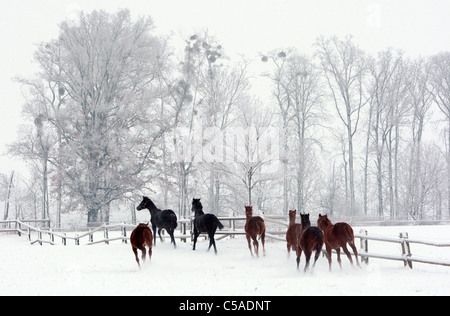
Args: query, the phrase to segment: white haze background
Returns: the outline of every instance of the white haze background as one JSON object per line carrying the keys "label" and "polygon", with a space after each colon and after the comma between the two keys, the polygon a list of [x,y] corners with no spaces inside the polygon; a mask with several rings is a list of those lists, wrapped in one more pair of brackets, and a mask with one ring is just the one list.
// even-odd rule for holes
{"label": "white haze background", "polygon": [[[311,54],[313,49],[312,44],[319,35],[342,37],[351,33],[356,43],[363,49],[373,54],[388,47],[403,49],[408,56],[427,56],[450,49],[450,2],[438,0],[424,1],[399,0],[395,1],[342,0],[336,1],[323,0],[311,1],[289,0],[210,0],[128,1],[112,0],[104,1],[28,0],[12,1],[0,0],[0,34],[3,44],[0,55],[0,154],[6,152],[6,145],[15,140],[21,120],[21,112],[24,101],[18,84],[11,79],[18,75],[29,77],[39,69],[33,58],[36,43],[58,37],[58,23],[66,19],[71,20],[80,9],[86,12],[96,9],[102,9],[112,13],[121,8],[129,8],[134,17],[149,15],[153,18],[158,33],[172,35],[172,44],[181,51],[184,44],[183,39],[199,30],[205,29],[221,42],[230,58],[242,55],[251,60],[258,60],[258,54],[280,47],[296,47],[300,52]],[[254,88],[260,98],[270,97],[270,83],[259,76],[261,63],[253,63],[252,68]],[[24,163],[17,159],[0,155],[0,172],[8,175],[13,170],[25,172]]]}

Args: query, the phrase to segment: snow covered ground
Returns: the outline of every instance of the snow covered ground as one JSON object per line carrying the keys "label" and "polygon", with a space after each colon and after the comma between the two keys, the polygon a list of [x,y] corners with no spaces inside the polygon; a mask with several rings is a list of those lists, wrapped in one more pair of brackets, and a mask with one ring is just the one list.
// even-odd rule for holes
{"label": "snow covered ground", "polygon": [[[196,251],[191,250],[191,243],[178,242],[178,248],[174,249],[168,242],[156,244],[151,262],[146,262],[140,270],[135,261],[130,245],[116,241],[109,244],[87,245],[30,245],[25,237],[2,234],[0,238],[0,295],[227,295],[450,295],[450,267],[414,263],[414,269],[404,268],[403,262],[371,259],[369,265],[363,264],[361,268],[351,267],[346,257],[342,257],[344,269],[340,269],[333,255],[333,272],[329,272],[326,258],[320,257],[314,270],[308,273],[303,273],[304,257],[301,262],[302,269],[296,270],[295,254],[288,259],[285,242],[270,240],[266,242],[266,257],[250,257],[245,238],[239,237],[217,241],[218,254],[206,251],[208,242],[203,239],[198,242]],[[410,237],[450,241],[450,226],[404,226],[399,227],[368,227],[369,234],[396,236],[402,231],[408,232]],[[450,260],[450,249],[429,247],[411,244],[412,253],[419,256]],[[400,245],[369,241],[369,250],[374,252],[400,254]]]}

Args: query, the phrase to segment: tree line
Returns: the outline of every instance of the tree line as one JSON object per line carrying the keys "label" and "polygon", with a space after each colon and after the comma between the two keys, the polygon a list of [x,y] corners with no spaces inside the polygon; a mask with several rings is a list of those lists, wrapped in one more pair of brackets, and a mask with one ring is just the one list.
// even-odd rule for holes
{"label": "tree line", "polygon": [[[109,221],[110,215],[119,205],[129,203],[132,210],[142,194],[151,195],[162,207],[173,208],[179,216],[190,216],[189,200],[201,196],[206,208],[218,215],[243,214],[243,205],[250,205],[269,214],[287,214],[289,209],[335,215],[387,216],[392,219],[441,219],[450,217],[450,52],[444,52],[425,58],[409,58],[404,52],[390,48],[373,55],[361,49],[352,37],[319,37],[314,44],[314,55],[306,55],[293,48],[274,49],[253,60],[232,60],[219,42],[206,32],[186,38],[183,52],[177,51],[170,45],[170,39],[155,32],[155,26],[150,16],[133,20],[128,9],[111,14],[103,11],[80,12],[77,20],[60,22],[58,38],[37,45],[34,58],[41,71],[30,77],[17,77],[24,95],[23,122],[16,141],[9,146],[9,153],[29,162],[32,177],[16,188],[16,207],[28,217],[51,218],[57,228],[61,225],[61,214],[69,212],[86,213],[88,226]],[[253,91],[250,67],[256,64],[264,70],[257,75],[270,82],[272,97],[264,101]],[[185,143],[199,141],[203,156],[193,150],[174,155]],[[2,197],[10,193],[9,177],[1,175]],[[247,132],[231,133],[239,128]],[[237,151],[236,143],[243,145]]]}

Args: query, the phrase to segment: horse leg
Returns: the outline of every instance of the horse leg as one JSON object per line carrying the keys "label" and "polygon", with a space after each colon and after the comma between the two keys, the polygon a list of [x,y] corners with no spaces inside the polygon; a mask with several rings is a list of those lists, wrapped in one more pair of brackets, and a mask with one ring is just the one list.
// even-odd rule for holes
{"label": "horse leg", "polygon": [[302,252],[302,250],[299,246],[297,250],[296,248],[297,259],[296,257],[297,267],[297,269],[299,269],[299,265]]}
{"label": "horse leg", "polygon": [[250,235],[248,234],[246,234],[246,236],[248,243],[248,247],[252,256],[253,256],[253,254],[251,246]]}
{"label": "horse leg", "polygon": [[332,250],[330,246],[327,245],[326,247],[326,251],[329,264],[329,271],[331,272],[332,269],[331,268],[332,264],[331,251]]}
{"label": "horse leg", "polygon": [[143,262],[145,262],[146,256],[146,250],[145,246],[142,246],[138,248],[141,250],[142,254],[142,258]]}
{"label": "horse leg", "polygon": [[341,269],[342,269],[342,267],[340,255],[340,248],[339,246],[336,250],[337,256],[337,260],[339,264]]}
{"label": "horse leg", "polygon": [[320,255],[320,250],[316,250],[316,251],[314,259],[313,267],[315,267],[316,262],[318,259]]}
{"label": "horse leg", "polygon": [[316,245],[315,256],[313,266],[314,268],[316,263],[316,262],[318,259],[322,250],[322,248],[323,244],[319,243]]}
{"label": "horse leg", "polygon": [[163,242],[164,241],[161,235],[162,228],[159,228],[158,230],[158,234],[160,238],[161,242]]}
{"label": "horse leg", "polygon": [[289,259],[290,258],[290,254],[291,246],[288,242],[287,245],[287,258]]}
{"label": "horse leg", "polygon": [[263,249],[263,256],[267,255],[265,253],[265,230],[261,235],[261,241]]}
{"label": "horse leg", "polygon": [[156,235],[157,237],[156,232],[156,224],[152,224],[152,228],[154,239],[153,237],[154,243],[155,247],[156,245],[156,238],[157,240]]}
{"label": "horse leg", "polygon": [[137,249],[136,247],[132,247],[133,253],[134,251],[136,261],[140,269],[140,265],[138,256]]}
{"label": "horse leg", "polygon": [[252,237],[253,241],[253,243],[255,250],[256,256],[259,257],[259,244],[257,240],[257,239],[256,235],[255,237]]}
{"label": "horse leg", "polygon": [[195,250],[197,239],[200,233],[195,229],[194,230],[194,237],[193,250]]}
{"label": "horse leg", "polygon": [[345,244],[342,246],[343,250],[349,259],[351,264],[353,265],[353,261],[350,253],[347,248],[346,244]]}
{"label": "horse leg", "polygon": [[356,259],[357,266],[360,267],[360,264],[358,258],[358,253],[356,248],[354,242],[353,242],[349,243],[349,244],[353,251]]}
{"label": "horse leg", "polygon": [[148,250],[149,260],[151,260],[152,253],[152,249],[150,246]]}
{"label": "horse leg", "polygon": [[213,244],[213,240],[214,241],[213,237],[209,235],[209,241],[208,252]]}
{"label": "horse leg", "polygon": [[215,254],[217,254],[217,250],[215,242],[214,235],[212,237],[212,242],[214,249]]}
{"label": "horse leg", "polygon": [[174,230],[175,229],[171,228],[167,230],[169,235],[170,235],[171,241],[172,244],[173,242],[174,248],[176,248],[176,244],[174,236]]}
{"label": "horse leg", "polygon": [[216,248],[214,236],[214,232],[210,232],[212,233],[208,233],[209,239],[210,239],[210,243],[208,248],[208,252],[212,245],[214,247],[214,251],[216,255],[217,254],[217,250]]}
{"label": "horse leg", "polygon": [[305,252],[306,262],[304,270],[305,273],[308,270],[309,266],[310,259],[312,252],[310,249],[305,249],[304,252]]}

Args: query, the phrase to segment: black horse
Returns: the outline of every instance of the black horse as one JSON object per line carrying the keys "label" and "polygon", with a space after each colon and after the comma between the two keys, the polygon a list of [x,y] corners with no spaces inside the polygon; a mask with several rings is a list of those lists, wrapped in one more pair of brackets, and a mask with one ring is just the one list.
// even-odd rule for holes
{"label": "black horse", "polygon": [[158,234],[162,242],[161,231],[164,228],[168,233],[175,248],[176,248],[176,243],[174,237],[174,231],[177,226],[177,217],[175,213],[170,209],[164,210],[157,208],[153,202],[149,198],[144,196],[142,202],[137,206],[137,210],[139,211],[147,207],[151,215],[151,221],[154,238],[154,245],[156,245],[156,228],[158,228]]}
{"label": "black horse", "polygon": [[[313,251],[315,251],[315,254],[313,266],[314,268],[316,261],[317,261],[322,250],[323,244],[324,242],[322,230],[319,228],[311,225],[308,212],[308,214],[301,214],[301,222],[303,230],[298,244],[305,254],[306,258],[306,262],[304,270],[305,272],[308,270],[311,256]],[[299,267],[299,256],[298,258],[297,265],[297,270]]]}
{"label": "black horse", "polygon": [[197,239],[200,233],[207,233],[209,237],[210,241],[208,249],[208,252],[212,245],[214,246],[214,250],[217,255],[217,251],[215,242],[214,237],[217,227],[221,230],[224,226],[218,219],[215,215],[211,214],[205,214],[203,211],[203,207],[199,199],[193,199],[192,206],[192,211],[195,212],[194,225],[194,239],[193,250],[195,250]]}

